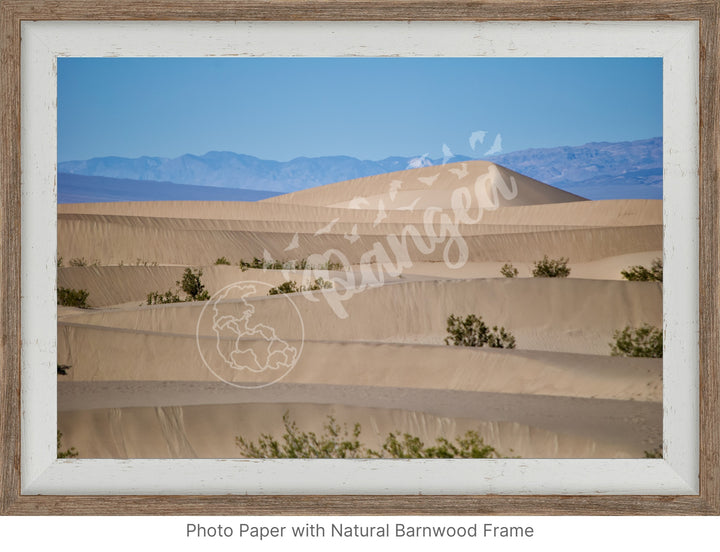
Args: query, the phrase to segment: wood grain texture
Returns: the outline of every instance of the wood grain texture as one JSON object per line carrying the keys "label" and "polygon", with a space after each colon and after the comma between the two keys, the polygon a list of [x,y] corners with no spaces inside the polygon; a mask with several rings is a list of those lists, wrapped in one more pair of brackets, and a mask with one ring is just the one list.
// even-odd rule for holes
{"label": "wood grain texture", "polygon": [[220,496],[216,497],[200,496],[157,497],[153,496],[69,497],[60,496],[20,497],[7,513],[15,515],[211,515],[685,515],[711,515],[715,513],[706,502],[694,497],[642,496],[606,497],[554,496],[369,496]]}
{"label": "wood grain texture", "polygon": [[[718,54],[720,0],[626,1],[576,1],[572,0],[449,2],[415,0],[318,2],[198,0],[192,2],[87,0],[55,1],[5,0],[0,5],[0,206],[0,464],[0,513],[15,515],[63,514],[73,515],[266,514],[278,515],[341,514],[389,515],[398,514],[649,515],[720,514],[720,368],[719,364],[720,346],[720,257],[718,163],[720,156],[720,58]],[[104,496],[100,497],[24,496],[19,494],[20,411],[20,21],[25,20],[515,20],[522,21],[567,20],[699,20],[701,33],[700,62],[700,148],[700,395],[700,496],[347,496]]]}
{"label": "wood grain texture", "polygon": [[12,11],[12,6],[0,4],[0,94],[0,490],[0,512],[7,511],[19,494],[20,438],[20,197],[20,44],[19,22]]}
{"label": "wood grain texture", "polygon": [[4,0],[22,19],[41,20],[315,20],[518,20],[689,20],[710,14],[717,0],[679,0],[665,1],[643,0],[615,0],[609,1],[587,0],[523,0],[519,1],[497,0],[464,1],[422,0],[342,0],[329,2],[325,0],[295,0],[229,1],[225,0],[161,1],[128,0],[123,2],[82,0]]}
{"label": "wood grain texture", "polygon": [[720,512],[720,426],[719,419],[720,375],[720,301],[718,282],[720,278],[720,240],[719,227],[720,175],[717,167],[720,162],[720,31],[720,2],[714,2],[712,13],[701,22],[700,35],[700,207],[700,391],[700,478],[701,496],[706,497],[709,506],[716,512]]}

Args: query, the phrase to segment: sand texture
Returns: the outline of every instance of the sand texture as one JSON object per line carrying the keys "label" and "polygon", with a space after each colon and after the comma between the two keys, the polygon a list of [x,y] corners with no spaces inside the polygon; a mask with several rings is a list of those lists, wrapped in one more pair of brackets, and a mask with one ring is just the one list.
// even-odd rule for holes
{"label": "sand texture", "polygon": [[[321,432],[330,414],[341,424],[361,424],[363,444],[380,452],[388,432],[408,432],[432,445],[439,436],[452,440],[473,429],[503,455],[530,458],[638,458],[662,444],[662,359],[610,356],[615,331],[647,324],[662,328],[662,283],[624,281],[620,271],[662,257],[662,202],[645,200],[588,201],[490,163],[476,161],[415,169],[322,186],[257,202],[152,202],[60,205],[58,211],[58,287],[87,290],[89,309],[58,306],[58,363],[72,367],[58,379],[59,426],[65,447],[74,445],[85,458],[230,458],[242,455],[234,437],[256,439],[262,434],[281,436],[285,411],[303,430]],[[480,315],[489,326],[502,326],[516,338],[516,349],[446,345],[448,316]],[[148,293],[176,290],[186,268],[198,269],[212,300],[147,305]],[[535,260],[565,257],[571,270],[569,278],[532,278]],[[333,288],[303,293],[268,295],[269,289],[288,281],[308,286],[321,276]],[[284,269],[240,268],[239,260],[284,261]],[[518,268],[518,278],[503,278],[499,271],[506,262]],[[231,265],[214,265],[223,256]]]}

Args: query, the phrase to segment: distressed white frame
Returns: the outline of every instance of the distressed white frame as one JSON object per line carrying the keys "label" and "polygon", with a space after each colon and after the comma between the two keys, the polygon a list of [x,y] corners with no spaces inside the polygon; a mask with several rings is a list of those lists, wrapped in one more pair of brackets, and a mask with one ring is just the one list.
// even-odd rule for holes
{"label": "distressed white frame", "polygon": [[[22,397],[21,474],[22,494],[102,495],[107,494],[600,494],[698,494],[699,467],[698,318],[699,305],[698,188],[698,24],[694,22],[142,22],[51,22],[22,22],[22,280]],[[56,57],[154,56],[191,57],[210,56],[331,56],[663,57],[664,215],[664,459],[600,460],[496,459],[492,460],[56,460],[57,395],[56,380],[57,323],[55,290],[56,268]]]}

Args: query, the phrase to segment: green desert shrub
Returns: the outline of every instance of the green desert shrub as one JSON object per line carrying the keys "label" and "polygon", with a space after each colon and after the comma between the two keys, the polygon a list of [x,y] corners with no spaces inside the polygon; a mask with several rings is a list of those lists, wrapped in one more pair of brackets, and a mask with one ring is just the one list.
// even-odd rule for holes
{"label": "green desert shrub", "polygon": [[176,283],[187,295],[187,301],[204,301],[210,299],[210,295],[201,281],[202,270],[198,269],[194,270],[186,267],[181,280]]}
{"label": "green desert shrub", "polygon": [[561,278],[568,277],[570,273],[570,268],[566,266],[569,260],[570,259],[562,257],[558,259],[549,259],[547,255],[545,255],[542,260],[535,261],[532,273],[533,277],[556,277]]}
{"label": "green desert shrub", "polygon": [[78,289],[59,287],[57,289],[57,305],[81,308],[89,308],[87,301],[89,293],[86,289]]}
{"label": "green desert shrub", "polygon": [[632,281],[656,281],[663,282],[663,263],[662,259],[658,258],[652,261],[650,269],[640,265],[632,266],[626,270],[621,271],[622,276],[627,280]]}
{"label": "green desert shrub", "polygon": [[[99,267],[101,262],[97,259],[91,262],[90,262],[83,257],[75,258],[69,260],[69,266],[76,267],[84,267],[88,266]],[[62,256],[58,261],[58,266],[62,266]]]}
{"label": "green desert shrub", "polygon": [[503,276],[507,278],[513,278],[517,277],[519,273],[518,269],[514,267],[511,263],[506,263],[501,267],[500,271]]}
{"label": "green desert shrub", "polygon": [[217,265],[231,265],[230,261],[224,256],[222,256],[217,259],[214,264]]}
{"label": "green desert shrub", "polygon": [[301,291],[315,291],[325,289],[331,289],[333,286],[332,282],[324,280],[323,278],[319,277],[314,280],[310,285],[306,286],[301,286]]}
{"label": "green desert shrub", "polygon": [[[176,282],[178,289],[177,293],[169,290],[164,293],[152,292],[147,295],[147,304],[149,305],[174,303],[196,301],[205,301],[210,299],[210,295],[201,281],[202,270],[198,269],[194,270],[190,268],[186,268],[181,279]],[[186,297],[182,300],[178,291],[184,292]]]}
{"label": "green desert shrub", "polygon": [[496,458],[500,457],[495,448],[485,444],[483,439],[476,431],[468,430],[463,437],[458,437],[454,443],[445,438],[436,438],[436,445],[427,447],[419,438],[408,433],[400,434],[390,433],[383,445],[383,449],[390,458]]}
{"label": "green desert shrub", "polygon": [[184,301],[179,297],[178,293],[169,290],[162,294],[158,292],[154,292],[148,293],[147,298],[147,305],[166,304],[183,302]]}
{"label": "green desert shrub", "polygon": [[294,293],[299,291],[296,281],[286,281],[280,285],[272,288],[268,291],[268,295],[277,295],[281,294]]}
{"label": "green desert shrub", "polygon": [[79,455],[78,451],[73,447],[69,448],[64,451],[62,449],[62,434],[58,429],[57,434],[57,458],[77,458]]}
{"label": "green desert shrub", "polygon": [[361,429],[359,424],[355,424],[351,434],[345,426],[341,427],[332,416],[328,416],[328,421],[324,426],[324,430],[319,436],[313,432],[300,431],[296,423],[290,419],[288,411],[283,416],[283,423],[285,432],[280,441],[267,434],[262,434],[256,443],[247,440],[240,436],[236,437],[236,443],[245,457],[252,458],[360,458],[369,456],[369,451],[363,447],[359,441]]}
{"label": "green desert shrub", "polygon": [[283,415],[284,434],[278,439],[268,434],[262,434],[256,442],[249,441],[240,436],[236,437],[236,444],[240,449],[243,456],[251,458],[486,458],[501,457],[493,447],[486,444],[476,431],[469,431],[462,437],[458,437],[454,443],[444,438],[437,438],[435,446],[426,446],[419,438],[408,433],[390,433],[386,438],[381,451],[373,451],[360,442],[361,424],[355,423],[350,431],[346,425],[340,426],[333,416],[328,416],[321,433],[300,431],[296,423],[290,419],[289,412]]}
{"label": "green desert shrub", "polygon": [[57,268],[59,268],[63,266],[63,258],[64,257],[60,256],[57,259]]}
{"label": "green desert shrub", "polygon": [[628,326],[621,330],[616,330],[613,335],[614,342],[610,343],[612,356],[642,357],[655,358],[662,358],[663,354],[663,333],[661,329],[645,323],[643,326],[636,328]]}
{"label": "green desert shrub", "polygon": [[316,266],[312,266],[311,269],[315,270],[319,270],[336,271],[344,270],[344,266],[343,263],[339,262],[326,261],[326,262]]}
{"label": "green desert shrub", "polygon": [[446,345],[477,347],[482,347],[486,345],[493,348],[501,348],[514,349],[516,346],[516,341],[514,337],[502,327],[493,326],[491,330],[483,321],[481,317],[471,314],[463,318],[451,314],[447,320],[447,331],[449,335],[444,340]]}
{"label": "green desert shrub", "polygon": [[281,270],[292,267],[287,267],[285,262],[280,261],[266,260],[255,257],[249,262],[242,259],[239,262],[240,268],[244,271],[251,268],[253,269],[276,270]]}
{"label": "green desert shrub", "polygon": [[329,289],[333,287],[332,282],[324,280],[323,278],[317,278],[307,286],[298,286],[295,281],[287,281],[280,285],[272,288],[268,291],[268,295],[275,295],[308,291],[316,291],[324,289]]}
{"label": "green desert shrub", "polygon": [[237,265],[244,271],[251,269],[276,270],[344,270],[344,265],[340,262],[327,261],[319,265],[311,265],[305,257],[299,260],[284,261],[266,260],[254,257],[252,261],[246,261],[241,259]]}

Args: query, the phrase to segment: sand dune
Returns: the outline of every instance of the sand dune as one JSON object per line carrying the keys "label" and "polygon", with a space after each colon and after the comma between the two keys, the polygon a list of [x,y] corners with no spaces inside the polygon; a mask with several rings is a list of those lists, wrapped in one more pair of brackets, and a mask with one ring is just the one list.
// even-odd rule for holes
{"label": "sand dune", "polygon": [[[283,383],[301,383],[461,390],[636,400],[660,400],[660,362],[654,359],[625,359],[602,356],[533,351],[495,351],[476,348],[380,343],[333,343],[306,341],[296,367],[282,379]],[[278,376],[271,370],[261,373],[232,369],[224,365],[215,353],[216,339],[201,339],[199,344],[189,336],[113,330],[88,326],[63,325],[60,361],[73,367],[61,381],[219,381],[218,376],[231,383],[246,384],[267,381]],[[133,351],[136,359],[131,363],[125,358],[106,358],[113,354],[118,357],[122,351]],[[103,345],[104,353],[91,349],[92,342]],[[209,363],[212,373],[203,362],[203,356]]]}
{"label": "sand dune", "polygon": [[[220,220],[231,220],[245,228],[270,228],[256,225],[276,222],[306,224],[317,222],[327,223],[337,218],[340,222],[373,224],[377,217],[377,209],[330,208],[318,206],[267,202],[150,201],[146,202],[124,202],[63,204],[58,206],[58,215],[108,215],[138,217]],[[566,226],[633,226],[662,224],[662,200],[602,200],[515,206],[506,206],[493,210],[484,209],[478,224]],[[387,212],[386,223],[407,223],[422,220],[422,213],[415,211],[404,211],[392,210]],[[470,215],[479,216],[475,209],[469,208]]]}
{"label": "sand dune", "polygon": [[[451,208],[453,191],[465,187],[472,193],[476,193],[482,207],[512,205],[531,205],[582,201],[584,198],[547,185],[528,177],[487,161],[470,161],[388,173],[321,186],[263,200],[268,203],[290,203],[296,205],[330,206],[347,208],[356,205],[361,208],[377,209],[381,201],[387,210],[403,210],[417,201],[417,207],[432,207]],[[358,197],[363,198],[363,202],[356,201]]]}
{"label": "sand dune", "polygon": [[[63,267],[58,270],[57,286],[61,287],[87,290],[89,294],[88,304],[94,307],[114,306],[129,303],[133,306],[144,304],[148,293],[178,289],[176,283],[182,277],[184,266],[137,266],[116,266]],[[501,275],[500,269],[508,261],[519,270],[519,278],[531,277],[534,263],[515,258],[498,261],[470,261],[451,271],[444,262],[414,261],[411,266],[403,267],[402,278],[394,277],[385,271],[384,281],[389,283],[398,281],[497,278]],[[202,280],[208,290],[214,292],[232,283],[242,281],[260,281],[275,287],[288,280],[299,282],[308,277],[307,273],[297,270],[272,270],[250,269],[242,271],[235,266],[212,265],[201,267],[203,273]],[[621,271],[637,265],[650,266],[655,259],[662,258],[662,250],[613,256],[586,262],[570,262],[571,278],[614,280],[622,280]],[[325,277],[348,280],[351,276],[343,271],[329,271]],[[348,268],[357,282],[362,282],[362,269],[354,265]],[[267,288],[258,289],[256,295],[263,296],[267,294]],[[88,314],[74,309],[65,311],[72,314]]]}
{"label": "sand dune", "polygon": [[[125,307],[130,308],[146,304],[147,294],[154,292],[164,293],[169,290],[174,292],[178,290],[177,282],[181,279],[185,268],[181,266],[89,266],[85,267],[65,267],[58,270],[58,286],[76,289],[86,289],[89,293],[88,304],[93,307],[119,306],[128,303]],[[236,266],[211,265],[202,267],[202,282],[209,291],[214,292],[232,283],[244,281],[255,281],[264,282],[269,285],[258,289],[256,295],[267,296],[268,288],[277,286],[288,280],[302,281],[304,271],[290,270],[272,270],[250,269],[243,271]],[[338,271],[327,271],[326,278],[344,276]],[[73,314],[87,314],[92,311],[75,310],[66,312]],[[397,277],[389,280],[396,281]],[[180,296],[185,297],[181,291]]]}
{"label": "sand dune", "polygon": [[[282,415],[287,412],[303,431],[321,432],[329,414],[342,426],[346,424],[350,431],[355,423],[361,424],[361,441],[367,447],[379,451],[389,432],[408,431],[430,445],[440,436],[453,440],[469,430],[477,431],[503,455],[527,458],[623,458],[642,457],[644,451],[654,449],[659,443],[659,427],[647,428],[630,419],[661,417],[628,412],[624,403],[586,403],[569,401],[565,404],[551,403],[534,409],[525,416],[527,423],[477,420],[459,416],[438,416],[419,410],[386,407],[370,408],[343,405],[275,403],[89,409],[60,413],[58,424],[66,443],[72,443],[87,457],[110,458],[231,458],[240,456],[235,442],[236,435],[255,442],[262,433],[282,435]],[[588,422],[588,426],[614,428],[612,434],[595,435],[563,431],[579,415]],[[531,415],[550,412],[560,429],[554,431],[538,427]],[[514,397],[502,396],[501,405],[512,408]],[[648,405],[651,410],[659,411],[661,405]],[[453,397],[454,404],[468,404]]]}
{"label": "sand dune", "polygon": [[[303,428],[320,430],[328,413],[344,423],[362,423],[368,446],[378,448],[389,431],[409,431],[430,442],[441,436],[452,438],[474,428],[503,453],[531,457],[639,457],[662,441],[662,360],[611,357],[609,344],[616,329],[647,323],[662,327],[662,284],[621,281],[619,271],[637,263],[647,265],[662,254],[662,202],[642,200],[588,201],[492,164],[478,161],[405,171],[339,183],[256,202],[155,202],[61,205],[58,209],[58,254],[66,264],[77,257],[99,265],[58,269],[58,286],[89,290],[90,310],[59,307],[58,362],[72,366],[67,376],[59,376],[59,424],[67,446],[76,446],[84,457],[236,457],[235,434],[255,438],[263,432],[280,433],[282,413],[289,409]],[[447,316],[472,314],[512,332],[518,342],[515,350],[445,346]],[[175,289],[185,267],[201,267],[206,288],[213,294],[233,283],[227,301],[144,306],[147,293]],[[342,262],[341,271],[248,270],[212,264],[223,255],[231,262],[256,258]],[[229,363],[227,359],[279,355],[300,355],[292,371],[252,371]],[[544,256],[570,258],[571,279],[529,278],[532,263]],[[267,297],[267,290],[287,280],[307,283],[318,276],[334,280],[334,290]],[[519,279],[501,278],[498,268],[510,261],[520,270]],[[258,389],[237,388],[278,380],[276,384]]]}
{"label": "sand dune", "polygon": [[[456,247],[457,242],[467,242],[468,261],[498,261],[510,259],[535,260],[545,255],[562,256],[581,262],[617,255],[658,250],[662,248],[662,225],[556,229],[536,228],[529,231],[485,233],[474,232],[470,229],[454,234],[438,226],[434,235],[417,226],[385,228],[385,233],[360,235],[357,228],[339,227],[338,233],[267,232],[226,229],[186,219],[157,219],[113,218],[103,215],[59,219],[58,255],[66,262],[77,257],[103,265],[132,264],[139,261],[162,264],[208,265],[223,256],[234,262],[267,256],[280,260],[299,259],[332,251],[338,251],[334,258],[344,260],[346,265],[374,261],[372,254],[375,247],[382,247],[389,255],[396,256],[393,247],[401,252],[399,256],[413,260],[441,261],[446,247]],[[357,237],[350,236],[354,229],[358,233]]]}
{"label": "sand dune", "polygon": [[[121,306],[126,303],[132,303],[127,307],[144,306],[148,293],[175,290],[184,270],[183,266],[88,266],[84,267],[65,267],[58,270],[58,287],[84,289],[89,292],[88,304],[93,307]],[[531,277],[534,264],[517,259],[508,259],[504,261],[469,262],[456,269],[449,270],[444,262],[413,262],[412,266],[403,268],[402,277],[394,277],[388,271],[384,271],[384,281],[388,283],[401,281],[475,279],[489,279],[501,277],[500,269],[507,262],[511,262],[519,271],[519,278]],[[203,272],[202,280],[208,290],[215,292],[232,283],[246,281],[264,282],[271,286],[277,286],[288,280],[299,282],[317,275],[299,270],[273,270],[249,269],[242,271],[232,266],[212,265],[200,267]],[[613,280],[623,280],[621,271],[637,265],[650,266],[653,261],[662,257],[662,251],[648,251],[638,253],[614,256],[584,263],[572,262],[570,278]],[[328,271],[324,276],[328,279],[336,278],[342,281],[362,283],[364,274],[359,266],[353,265],[346,271]],[[86,310],[68,309],[63,315],[89,314]],[[267,296],[267,287],[259,287],[254,295]]]}
{"label": "sand dune", "polygon": [[[648,323],[659,327],[662,323],[661,287],[658,283],[572,279],[497,279],[400,282],[366,289],[344,301],[327,302],[335,296],[331,290],[312,294],[268,297],[258,296],[247,301],[255,307],[254,321],[268,323],[284,336],[297,335],[297,318],[287,316],[287,298],[291,297],[303,321],[305,339],[313,341],[378,341],[412,343],[441,344],[447,334],[446,321],[449,315],[477,314],[491,325],[502,325],[516,336],[519,348],[527,349],[598,354],[609,354],[609,342],[615,329]],[[173,305],[148,306],[131,309],[108,309],[78,312],[62,322],[153,333],[195,336],[204,303],[181,303]],[[201,335],[215,335],[209,325],[212,320],[208,315],[203,318],[199,330]],[[223,312],[236,313],[242,305],[236,301],[222,306]],[[346,319],[337,318],[332,305],[340,305],[347,313]]]}
{"label": "sand dune", "polygon": [[[514,258],[503,261],[470,262],[450,272],[444,262],[414,262],[412,266],[405,268],[403,272],[403,278],[421,277],[433,279],[446,279],[457,278],[462,279],[495,278],[501,275],[501,267],[509,261],[518,271],[518,278],[527,278],[532,277],[533,263]],[[570,261],[568,265],[571,270],[569,278],[597,279],[606,280],[624,280],[621,272],[633,266],[639,265],[649,267],[657,259],[662,259],[663,251],[658,250],[611,256],[595,260],[583,262]]]}

